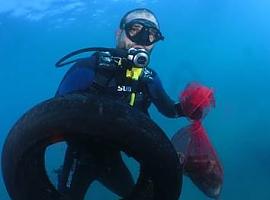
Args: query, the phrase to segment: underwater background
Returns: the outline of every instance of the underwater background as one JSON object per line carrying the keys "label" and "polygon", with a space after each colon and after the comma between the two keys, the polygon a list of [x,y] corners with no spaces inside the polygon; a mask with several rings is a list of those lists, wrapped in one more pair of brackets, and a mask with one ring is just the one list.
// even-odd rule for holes
{"label": "underwater background", "polygon": [[[143,7],[151,9],[158,17],[165,40],[157,44],[151,58],[151,65],[158,73],[167,92],[173,99],[177,100],[179,94],[190,81],[197,81],[214,89],[216,101],[216,106],[208,115],[204,121],[209,137],[219,156],[224,168],[224,184],[221,199],[228,200],[243,199],[247,200],[262,199],[270,199],[270,66],[270,0],[168,0],[164,1],[160,0],[52,0],[0,0],[0,146],[1,150],[9,130],[22,114],[38,103],[54,96],[56,89],[69,66],[59,69],[54,67],[55,62],[64,55],[71,51],[86,47],[100,46],[105,47],[115,47],[115,32],[124,13],[134,8]],[[169,119],[158,113],[155,107],[151,107],[151,116],[163,129],[170,138],[180,128],[189,123],[186,119]],[[63,143],[48,151],[46,160],[48,172],[53,182],[56,178],[54,171],[61,162],[65,148]],[[208,199],[189,179],[185,177],[180,200]],[[116,196],[96,182],[89,190],[85,199],[115,199]],[[0,183],[0,200],[8,200],[9,196],[6,191],[1,174]],[[135,176],[138,170],[138,166],[134,161],[126,159]]]}

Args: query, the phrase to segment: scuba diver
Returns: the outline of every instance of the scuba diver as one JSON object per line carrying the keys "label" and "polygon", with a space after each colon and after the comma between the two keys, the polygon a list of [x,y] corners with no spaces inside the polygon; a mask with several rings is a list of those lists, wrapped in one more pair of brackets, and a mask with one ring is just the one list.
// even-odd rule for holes
{"label": "scuba diver", "polygon": [[[129,11],[122,17],[119,28],[116,34],[116,49],[124,50],[130,53],[137,68],[132,67],[120,62],[116,64],[111,59],[111,53],[106,51],[95,52],[91,57],[79,59],[69,70],[64,77],[56,93],[56,97],[78,91],[89,92],[96,94],[105,94],[122,101],[134,108],[148,115],[148,109],[151,103],[155,105],[160,113],[171,118],[176,118],[184,116],[180,102],[176,103],[167,95],[157,74],[154,70],[148,67],[149,59],[146,55],[150,55],[157,41],[164,40],[157,18],[153,12],[144,8],[140,8]],[[135,183],[130,172],[123,161],[120,152],[111,147],[104,148],[94,142],[90,145],[85,144],[74,141],[68,141],[64,163],[58,174],[58,190],[63,193],[67,194],[73,199],[83,199],[89,186],[94,181],[98,181],[113,192],[122,197],[127,197],[132,190]],[[189,118],[199,119],[203,116],[199,109]]]}

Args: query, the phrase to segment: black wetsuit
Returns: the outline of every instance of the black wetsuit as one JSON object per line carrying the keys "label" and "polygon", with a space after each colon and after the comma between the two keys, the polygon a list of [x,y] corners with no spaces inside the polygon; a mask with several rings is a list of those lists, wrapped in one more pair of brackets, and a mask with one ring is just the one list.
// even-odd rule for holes
{"label": "black wetsuit", "polygon": [[[63,79],[57,91],[56,96],[64,95],[70,93],[80,91],[93,91],[109,94],[114,98],[121,99],[129,105],[131,93],[136,93],[136,98],[133,107],[137,108],[148,115],[147,110],[152,102],[161,113],[168,117],[174,118],[182,115],[181,107],[179,103],[175,104],[169,97],[164,90],[157,74],[151,68],[145,68],[139,80],[133,81],[126,78],[126,69],[123,68],[107,67],[100,65],[100,60],[97,53],[89,58],[81,60],[72,66]],[[134,186],[134,181],[129,171],[122,160],[120,152],[109,148],[104,148],[94,144],[90,145],[78,144],[70,142],[66,154],[63,169],[60,174],[58,186],[59,190],[68,192],[71,197],[79,200],[83,198],[90,184],[96,179],[105,186],[120,196],[124,197],[128,195]],[[70,182],[69,177],[72,177]]]}

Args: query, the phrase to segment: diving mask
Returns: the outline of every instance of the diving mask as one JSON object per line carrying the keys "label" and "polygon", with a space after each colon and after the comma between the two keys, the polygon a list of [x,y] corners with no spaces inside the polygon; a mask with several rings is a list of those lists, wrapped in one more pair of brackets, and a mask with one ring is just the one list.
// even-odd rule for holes
{"label": "diving mask", "polygon": [[133,42],[139,45],[148,46],[149,46],[156,42],[160,40],[164,40],[164,38],[161,33],[156,24],[148,20],[144,19],[134,19],[124,25],[125,32],[128,38]]}

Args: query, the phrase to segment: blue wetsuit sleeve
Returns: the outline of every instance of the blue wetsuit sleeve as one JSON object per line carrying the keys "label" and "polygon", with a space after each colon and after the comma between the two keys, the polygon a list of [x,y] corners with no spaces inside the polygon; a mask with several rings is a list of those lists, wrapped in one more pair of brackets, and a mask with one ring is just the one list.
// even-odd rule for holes
{"label": "blue wetsuit sleeve", "polygon": [[61,82],[59,86],[55,96],[59,96],[63,95],[77,91],[83,91],[87,89],[91,84],[94,78],[95,58],[93,55],[91,58],[85,59],[82,60],[73,65],[68,71]]}
{"label": "blue wetsuit sleeve", "polygon": [[182,111],[180,104],[181,103],[176,103],[169,97],[165,91],[159,78],[157,74],[155,73],[154,73],[151,79],[151,81],[147,81],[147,86],[151,100],[157,108],[159,112],[168,117],[172,118],[176,118],[182,116],[183,116]]}

